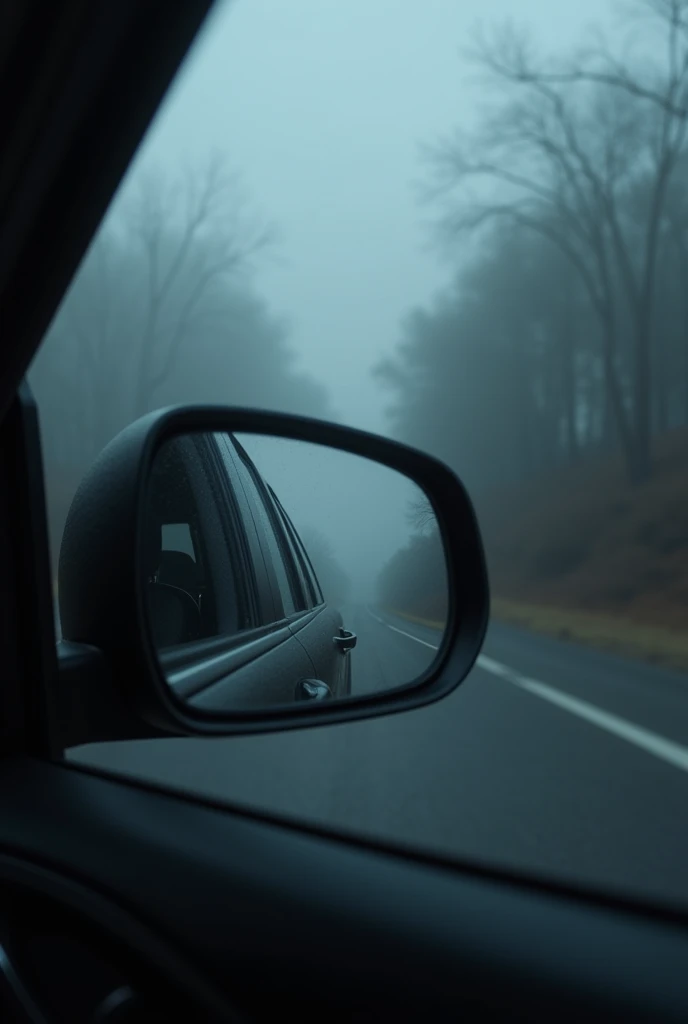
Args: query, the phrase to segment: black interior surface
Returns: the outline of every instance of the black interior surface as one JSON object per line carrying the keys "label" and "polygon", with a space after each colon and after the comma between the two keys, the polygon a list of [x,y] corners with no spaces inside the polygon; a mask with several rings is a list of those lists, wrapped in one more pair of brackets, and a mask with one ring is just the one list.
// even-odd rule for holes
{"label": "black interior surface", "polygon": [[159,582],[181,587],[198,602],[202,588],[198,567],[191,556],[185,552],[174,550],[162,550],[160,557],[158,576]]}
{"label": "black interior surface", "polygon": [[[10,858],[0,859],[0,884],[2,941],[0,959],[0,1019],[61,1024],[168,1024],[183,1020],[202,1023],[229,1018],[219,995],[208,996],[203,982],[194,978],[195,984],[174,978],[173,958],[166,953],[150,956],[144,933],[136,923],[104,901],[51,873],[16,865]],[[103,919],[113,912],[121,920],[122,935],[115,936]]]}
{"label": "black interior surface", "polygon": [[[92,949],[129,949],[129,962],[106,953],[102,969],[156,992],[155,979],[165,978],[168,992],[179,990],[209,1014],[217,991],[224,993],[227,1015],[239,1011],[246,1020],[419,1020],[554,1020],[685,1021],[688,1017],[688,936],[680,923],[650,919],[630,910],[603,906],[388,854],[175,795],[66,767],[21,758],[0,765],[0,885],[11,882],[52,898],[45,915],[55,920],[54,900],[71,905],[81,922],[91,920],[104,936]],[[78,940],[79,926],[68,929]]]}
{"label": "black interior surface", "polygon": [[2,107],[2,154],[0,161],[0,300],[4,341],[0,371],[0,415],[4,414],[95,230],[171,80],[210,7],[213,0],[117,0],[12,0],[0,6],[0,81],[3,96],[12,98]]}

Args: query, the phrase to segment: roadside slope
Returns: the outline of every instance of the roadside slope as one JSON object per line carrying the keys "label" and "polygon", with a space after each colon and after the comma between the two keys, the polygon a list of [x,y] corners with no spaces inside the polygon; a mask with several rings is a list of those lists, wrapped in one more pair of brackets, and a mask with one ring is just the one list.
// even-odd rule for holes
{"label": "roadside slope", "polygon": [[492,586],[494,616],[524,627],[688,670],[688,431],[680,430],[667,435],[658,442],[655,474],[649,481],[635,487],[627,482],[620,459],[608,458],[573,468],[524,487],[482,499],[479,511],[484,534]]}

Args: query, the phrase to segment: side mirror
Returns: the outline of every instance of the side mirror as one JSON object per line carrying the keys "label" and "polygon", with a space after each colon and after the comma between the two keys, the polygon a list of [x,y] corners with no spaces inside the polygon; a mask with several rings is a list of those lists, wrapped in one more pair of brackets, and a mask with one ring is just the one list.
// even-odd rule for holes
{"label": "side mirror", "polygon": [[[367,433],[301,417],[228,408],[182,407],[152,413],[123,430],[103,451],[79,486],[67,519],[60,554],[58,579],[62,641],[59,647],[66,685],[77,685],[94,707],[71,744],[130,735],[229,735],[345,721],[414,708],[446,696],[465,678],[481,648],[488,616],[488,589],[482,545],[472,505],[458,478],[442,463],[413,449]],[[103,678],[114,708],[104,711]]]}

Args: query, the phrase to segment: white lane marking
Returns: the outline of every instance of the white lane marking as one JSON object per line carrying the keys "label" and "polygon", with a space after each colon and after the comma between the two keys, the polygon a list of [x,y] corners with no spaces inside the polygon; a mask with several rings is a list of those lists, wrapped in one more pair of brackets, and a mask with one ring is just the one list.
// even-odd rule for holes
{"label": "white lane marking", "polygon": [[524,677],[519,677],[510,680],[520,687],[576,715],[594,725],[640,748],[677,768],[688,772],[688,748],[667,739],[643,727],[637,725],[621,717],[603,710],[592,704],[564,693],[546,684]]}
{"label": "white lane marking", "polygon": [[[636,746],[679,769],[688,772],[688,748],[621,717],[606,711],[588,702],[567,694],[551,686],[524,676],[502,663],[484,655],[480,655],[476,663],[479,668],[555,705],[616,736]],[[374,619],[391,629],[429,647],[437,648],[423,640],[393,626],[369,612]]]}
{"label": "white lane marking", "polygon": [[421,639],[392,625],[386,621],[380,618],[370,611],[370,609],[367,609],[368,613],[371,617],[391,630],[410,638],[421,644],[422,644],[434,650],[438,650],[438,645],[435,645]]}

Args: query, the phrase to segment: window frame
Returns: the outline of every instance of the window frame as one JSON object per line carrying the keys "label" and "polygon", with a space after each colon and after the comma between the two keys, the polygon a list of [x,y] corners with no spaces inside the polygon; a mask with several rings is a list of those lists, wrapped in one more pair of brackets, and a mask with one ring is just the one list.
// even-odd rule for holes
{"label": "window frame", "polygon": [[280,517],[290,548],[296,560],[301,577],[307,588],[309,604],[311,609],[317,608],[324,603],[322,592],[316,575],[301,539],[286,511],[273,490],[269,488],[276,510],[276,514]]}
{"label": "window frame", "polygon": [[[216,633],[191,641],[162,648],[157,652],[163,663],[186,663],[207,655],[208,651],[219,653],[251,641],[263,630],[257,602],[257,582],[254,563],[250,555],[251,547],[237,503],[233,484],[211,434],[176,438],[181,443],[177,454],[190,489],[196,521],[187,522],[197,564],[204,576],[206,590],[211,590],[215,611]],[[230,628],[222,619],[221,605],[223,601],[234,606],[237,621]],[[211,501],[198,500],[204,488],[213,496]],[[174,518],[169,523],[180,522],[176,508]],[[219,558],[211,557],[211,551],[219,552]]]}
{"label": "window frame", "polygon": [[314,600],[314,607],[318,607],[326,603],[318,577],[304,544],[290,517],[275,494],[275,499],[300,558],[309,583],[313,590]]}
{"label": "window frame", "polygon": [[[272,562],[272,556],[262,516],[258,515],[254,520],[263,549],[263,555],[266,566],[266,571],[276,591],[275,597],[283,614],[281,621],[298,619],[310,611],[308,596],[303,588],[297,564],[294,560],[288,540],[271,498],[269,488],[246,451],[237,439],[232,436],[231,441],[236,459],[241,462],[253,485],[268,525],[272,530],[287,578],[295,611],[287,614],[284,609],[280,587]],[[251,498],[247,499],[252,506]]]}

